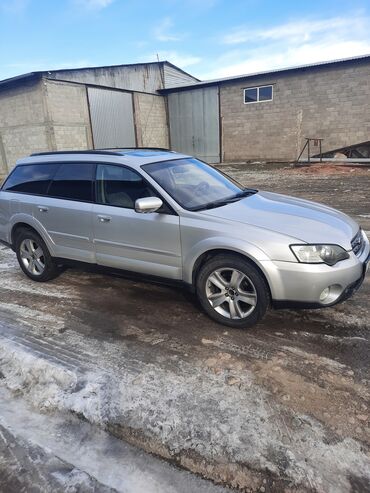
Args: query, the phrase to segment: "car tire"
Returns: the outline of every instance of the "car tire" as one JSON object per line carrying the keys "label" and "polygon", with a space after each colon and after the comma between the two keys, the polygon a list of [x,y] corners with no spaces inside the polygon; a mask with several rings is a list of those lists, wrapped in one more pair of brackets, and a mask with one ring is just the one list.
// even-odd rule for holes
{"label": "car tire", "polygon": [[45,282],[55,278],[59,275],[60,270],[54,259],[52,258],[44,241],[37,233],[30,229],[21,229],[16,236],[15,245],[15,250],[19,264],[24,273],[31,279],[38,282]]}
{"label": "car tire", "polygon": [[270,294],[268,286],[262,274],[251,262],[236,255],[221,254],[214,257],[205,263],[201,268],[197,277],[196,284],[197,295],[204,310],[211,318],[217,322],[230,327],[243,329],[251,327],[263,318],[270,304]]}

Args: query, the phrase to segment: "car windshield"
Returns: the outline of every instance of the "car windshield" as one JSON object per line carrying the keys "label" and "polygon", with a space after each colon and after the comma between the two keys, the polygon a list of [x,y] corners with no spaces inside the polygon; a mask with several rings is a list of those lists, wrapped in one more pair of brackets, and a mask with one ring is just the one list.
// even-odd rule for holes
{"label": "car windshield", "polygon": [[218,207],[237,200],[257,191],[243,188],[241,185],[214,168],[194,158],[183,158],[174,160],[147,164],[142,167],[158,184],[184,208],[188,210],[199,210]]}

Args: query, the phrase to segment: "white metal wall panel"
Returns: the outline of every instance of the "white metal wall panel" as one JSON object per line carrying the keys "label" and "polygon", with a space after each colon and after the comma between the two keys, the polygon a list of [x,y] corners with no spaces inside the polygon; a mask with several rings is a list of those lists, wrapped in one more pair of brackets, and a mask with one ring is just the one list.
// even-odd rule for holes
{"label": "white metal wall panel", "polygon": [[166,88],[173,87],[190,84],[198,82],[198,80],[190,75],[185,73],[173,66],[166,64],[165,63],[163,67],[164,73],[164,85]]}
{"label": "white metal wall panel", "polygon": [[168,101],[171,145],[171,149],[187,154],[193,155],[209,163],[220,163],[219,115],[218,87],[213,87],[183,91],[168,94]]}
{"label": "white metal wall panel", "polygon": [[125,147],[136,147],[133,111],[132,94],[118,91],[114,91],[89,87],[88,92],[92,130],[94,143],[94,148]]}

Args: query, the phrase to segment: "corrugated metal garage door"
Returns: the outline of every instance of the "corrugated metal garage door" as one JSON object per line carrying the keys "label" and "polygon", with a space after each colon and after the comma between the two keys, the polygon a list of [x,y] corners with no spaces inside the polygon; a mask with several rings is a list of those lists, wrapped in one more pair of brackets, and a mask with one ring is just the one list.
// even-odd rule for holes
{"label": "corrugated metal garage door", "polygon": [[132,97],[131,93],[94,88],[88,87],[88,93],[92,130],[95,148],[124,147],[135,147],[136,143],[134,125]]}
{"label": "corrugated metal garage door", "polygon": [[172,149],[187,154],[193,155],[209,163],[218,163],[220,159],[219,124],[219,114],[218,91],[217,86],[174,93],[169,93],[168,98],[171,144]]}

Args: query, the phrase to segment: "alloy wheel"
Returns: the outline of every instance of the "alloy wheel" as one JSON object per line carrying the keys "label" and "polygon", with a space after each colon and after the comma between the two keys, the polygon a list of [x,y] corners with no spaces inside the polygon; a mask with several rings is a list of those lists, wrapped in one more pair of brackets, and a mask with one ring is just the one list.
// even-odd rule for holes
{"label": "alloy wheel", "polygon": [[43,249],[41,247],[34,239],[27,238],[22,241],[20,247],[20,256],[23,264],[29,273],[35,276],[42,275],[45,269],[45,261]]}
{"label": "alloy wheel", "polygon": [[242,319],[248,317],[255,309],[257,302],[257,292],[253,283],[249,277],[239,270],[230,268],[222,268],[216,270],[209,275],[206,284],[206,295],[209,302],[216,312],[227,318],[234,319]]}

